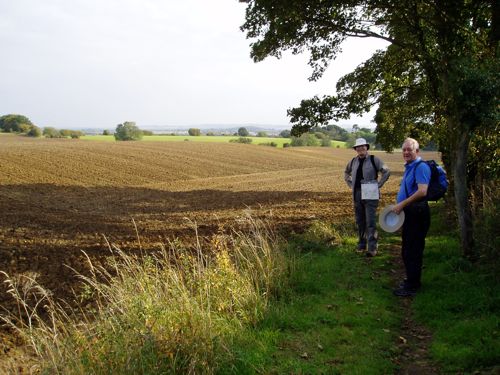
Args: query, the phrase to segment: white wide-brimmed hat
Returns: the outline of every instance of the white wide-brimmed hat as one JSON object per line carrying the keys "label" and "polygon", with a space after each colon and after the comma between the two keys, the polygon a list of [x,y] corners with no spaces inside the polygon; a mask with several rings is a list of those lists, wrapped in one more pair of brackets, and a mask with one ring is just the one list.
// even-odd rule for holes
{"label": "white wide-brimmed hat", "polygon": [[392,211],[394,205],[388,205],[383,209],[379,215],[379,223],[381,227],[384,231],[392,233],[400,229],[403,224],[405,217],[404,210],[397,214]]}
{"label": "white wide-brimmed hat", "polygon": [[353,149],[357,149],[355,148],[361,146],[366,146],[368,150],[370,147],[371,146],[367,143],[366,139],[362,138],[357,138],[353,147]]}

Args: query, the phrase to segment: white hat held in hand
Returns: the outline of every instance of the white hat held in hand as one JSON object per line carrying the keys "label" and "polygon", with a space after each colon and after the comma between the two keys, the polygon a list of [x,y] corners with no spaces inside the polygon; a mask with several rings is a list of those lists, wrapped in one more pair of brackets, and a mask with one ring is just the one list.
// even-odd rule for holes
{"label": "white hat held in hand", "polygon": [[404,210],[397,214],[392,211],[394,205],[387,205],[381,212],[379,216],[379,223],[381,227],[384,231],[392,233],[400,229],[403,224],[405,217]]}

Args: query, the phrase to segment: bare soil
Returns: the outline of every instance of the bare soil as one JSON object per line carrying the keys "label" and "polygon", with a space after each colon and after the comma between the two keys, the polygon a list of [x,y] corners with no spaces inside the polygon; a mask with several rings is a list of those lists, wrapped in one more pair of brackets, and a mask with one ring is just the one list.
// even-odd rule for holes
{"label": "bare soil", "polygon": [[[142,250],[153,250],[172,238],[193,239],[195,223],[201,235],[209,235],[225,225],[237,225],[237,219],[249,209],[254,217],[271,217],[274,225],[284,231],[302,231],[312,220],[337,221],[352,217],[351,193],[343,180],[344,165],[354,156],[353,150],[326,148],[301,148],[279,149],[262,146],[222,143],[162,142],[123,142],[111,143],[64,139],[35,139],[5,134],[0,136],[0,269],[12,276],[29,273],[58,297],[71,301],[77,282],[74,270],[85,274],[88,267],[84,251],[95,262],[103,261],[109,256],[108,241],[127,251],[139,251],[139,240]],[[394,200],[403,169],[400,153],[388,154],[375,152],[391,167],[392,175],[382,192],[381,207]],[[0,356],[15,349],[16,343],[5,331],[0,338]],[[4,290],[0,290],[0,305],[9,310],[16,309]]]}

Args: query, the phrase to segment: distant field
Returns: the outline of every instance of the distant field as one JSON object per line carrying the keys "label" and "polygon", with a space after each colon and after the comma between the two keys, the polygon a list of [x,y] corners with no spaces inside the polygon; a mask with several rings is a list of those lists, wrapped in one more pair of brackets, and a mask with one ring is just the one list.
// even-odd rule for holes
{"label": "distant field", "polygon": [[[270,217],[274,225],[284,229],[301,231],[313,220],[335,221],[353,219],[351,193],[343,180],[345,164],[356,154],[352,149],[315,147],[277,148],[231,143],[190,142],[92,142],[75,139],[35,139],[21,136],[1,134],[0,140],[0,269],[13,274],[28,272],[38,276],[41,282],[59,295],[68,292],[75,282],[74,273],[67,265],[79,270],[86,270],[86,259],[81,250],[85,251],[92,260],[104,260],[109,254],[106,239],[127,251],[156,249],[171,238],[192,239],[196,222],[200,235],[210,234],[229,224],[236,225],[239,218],[250,208],[254,217]],[[393,173],[382,192],[382,205],[394,201],[403,168],[401,153],[389,154],[373,151],[387,162]],[[438,158],[436,153],[424,158]]]}
{"label": "distant field", "polygon": [[[155,135],[151,136],[145,136],[142,141],[152,141],[183,142],[187,141],[200,142],[228,142],[231,140],[235,140],[239,138],[238,136],[208,136],[204,135],[200,136],[178,135],[174,136],[168,135]],[[289,138],[259,137],[247,137],[253,139],[252,144],[260,144],[273,142],[277,144],[277,147],[282,148],[284,143],[291,143]],[[110,135],[107,136],[103,135],[87,135],[80,138],[84,140],[90,140],[115,142],[114,136]],[[332,147],[336,147],[338,146],[341,148],[345,147],[345,142],[337,141],[332,141]]]}

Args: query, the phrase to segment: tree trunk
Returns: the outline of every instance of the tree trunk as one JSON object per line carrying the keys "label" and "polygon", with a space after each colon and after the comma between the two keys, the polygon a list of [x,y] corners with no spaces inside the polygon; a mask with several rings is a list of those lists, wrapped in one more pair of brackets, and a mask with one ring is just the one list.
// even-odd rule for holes
{"label": "tree trunk", "polygon": [[469,131],[462,131],[458,136],[455,152],[454,169],[454,189],[455,201],[459,225],[462,251],[464,256],[471,259],[474,257],[474,252],[473,247],[474,243],[473,234],[473,224],[471,208],[469,203],[468,196],[469,195],[467,181],[467,158],[470,140],[470,135]]}

